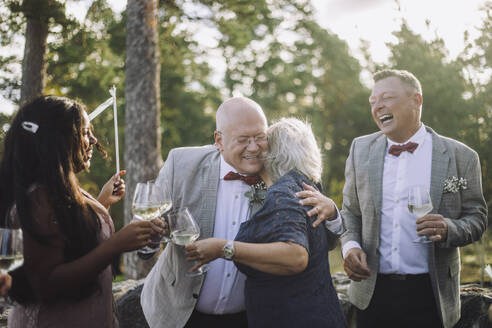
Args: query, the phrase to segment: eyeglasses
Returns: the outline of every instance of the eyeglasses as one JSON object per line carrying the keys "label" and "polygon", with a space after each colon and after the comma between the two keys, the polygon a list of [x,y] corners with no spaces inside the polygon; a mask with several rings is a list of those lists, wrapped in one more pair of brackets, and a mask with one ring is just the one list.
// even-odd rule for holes
{"label": "eyeglasses", "polygon": [[[257,145],[263,145],[267,142],[267,138],[268,139],[266,134],[263,133],[252,137],[242,136],[233,139],[233,142],[239,146],[248,146],[250,145],[252,141]],[[219,134],[224,135],[221,131],[217,131]]]}

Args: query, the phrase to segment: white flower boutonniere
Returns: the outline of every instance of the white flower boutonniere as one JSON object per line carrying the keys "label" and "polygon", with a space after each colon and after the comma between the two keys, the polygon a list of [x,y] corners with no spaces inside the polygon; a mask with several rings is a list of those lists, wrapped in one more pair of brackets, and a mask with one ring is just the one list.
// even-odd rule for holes
{"label": "white flower boutonniere", "polygon": [[249,203],[250,207],[254,205],[255,204],[262,205],[266,196],[267,190],[266,185],[261,179],[261,181],[251,186],[251,190],[247,191],[244,195],[249,199]]}
{"label": "white flower boutonniere", "polygon": [[444,185],[443,192],[446,193],[455,193],[461,190],[466,190],[467,188],[467,180],[463,178],[458,178],[454,176],[452,176],[444,181]]}

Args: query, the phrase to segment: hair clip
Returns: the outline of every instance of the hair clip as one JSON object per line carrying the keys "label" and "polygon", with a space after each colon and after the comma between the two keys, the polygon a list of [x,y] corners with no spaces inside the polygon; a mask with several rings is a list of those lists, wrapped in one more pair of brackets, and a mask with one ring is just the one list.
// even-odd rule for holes
{"label": "hair clip", "polygon": [[34,134],[36,133],[39,127],[40,126],[35,123],[27,121],[23,121],[21,124],[23,129],[30,132]]}

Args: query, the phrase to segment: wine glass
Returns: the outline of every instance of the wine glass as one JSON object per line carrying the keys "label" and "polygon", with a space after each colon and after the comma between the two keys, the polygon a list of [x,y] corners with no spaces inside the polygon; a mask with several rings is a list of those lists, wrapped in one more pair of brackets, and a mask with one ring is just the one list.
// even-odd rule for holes
{"label": "wine glass", "polygon": [[149,181],[145,183],[137,183],[134,194],[132,205],[132,213],[138,218],[145,221],[149,221],[159,217],[173,206],[170,197],[165,197],[165,192],[162,186],[154,183],[154,181]]}
{"label": "wine glass", "polygon": [[[172,196],[171,189],[165,180],[164,183],[158,183],[158,181],[154,182],[158,187],[160,190],[159,192],[161,196],[161,199],[164,205],[162,209],[161,215],[162,219],[168,223],[167,213],[171,210],[172,206]],[[163,243],[167,243],[171,241],[169,237],[165,235],[161,235],[161,239],[160,242]]]}
{"label": "wine glass", "polygon": [[[159,218],[162,214],[170,209],[172,205],[170,198],[166,200],[163,196],[163,191],[161,186],[154,183],[154,181],[149,181],[144,183],[137,183],[132,203],[132,212],[136,220],[150,221]],[[146,246],[139,250],[140,253],[147,254],[156,252],[161,247],[157,246],[152,247]],[[159,240],[154,241],[158,243],[161,237],[159,235]]]}
{"label": "wine glass", "polygon": [[[198,225],[191,214],[187,208],[183,208],[172,212],[168,215],[169,219],[169,224],[171,240],[174,244],[181,246],[187,245],[193,242],[199,238],[200,234],[200,230]],[[208,264],[204,264],[193,272],[188,272],[184,275],[191,277],[201,275],[208,271]],[[192,266],[196,265],[196,260],[190,265]]]}
{"label": "wine glass", "polygon": [[[430,195],[427,187],[420,185],[416,185],[409,188],[408,193],[408,208],[411,213],[415,215],[417,219],[427,214],[432,211],[433,207]],[[431,243],[427,236],[420,236],[412,242],[418,243]]]}
{"label": "wine glass", "polygon": [[8,225],[4,228],[0,228],[0,269],[1,273],[6,273],[22,265],[23,263],[23,236],[21,228],[16,228]]}

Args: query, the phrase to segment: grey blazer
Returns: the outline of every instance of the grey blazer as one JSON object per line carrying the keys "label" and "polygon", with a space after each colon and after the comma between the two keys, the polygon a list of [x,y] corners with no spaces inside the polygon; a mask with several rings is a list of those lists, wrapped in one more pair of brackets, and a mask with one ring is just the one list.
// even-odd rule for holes
{"label": "grey blazer", "polygon": [[[433,144],[430,193],[434,207],[433,213],[442,214],[448,225],[448,236],[445,242],[433,243],[429,250],[429,272],[438,308],[445,328],[451,327],[460,319],[460,297],[459,293],[460,273],[460,256],[458,247],[466,245],[480,239],[487,226],[487,206],[482,193],[481,172],[478,154],[467,146],[452,139],[440,136],[431,129],[426,127],[432,135]],[[353,141],[346,164],[345,177],[346,181],[343,191],[343,205],[341,213],[347,231],[341,237],[342,245],[351,240],[357,241],[366,253],[371,275],[368,279],[360,282],[351,282],[349,290],[349,300],[360,309],[367,309],[374,290],[379,263],[378,251],[381,219],[382,193],[382,180],[384,157],[387,145],[387,138],[381,131],[373,134],[357,138]],[[453,176],[467,179],[468,189],[453,193],[443,193],[444,181]]]}
{"label": "grey blazer", "polygon": [[[164,183],[172,188],[173,209],[187,207],[198,222],[201,232],[200,239],[212,237],[214,224],[217,190],[219,181],[220,153],[212,146],[205,146],[201,147],[193,147],[179,148],[171,150],[165,163],[158,176],[157,183]],[[141,303],[144,315],[151,328],[163,327],[170,328],[183,327],[189,318],[195,306],[203,281],[203,276],[193,277],[186,277],[185,273],[190,266],[185,260],[184,251],[174,244],[169,243],[146,278],[141,296]]]}

